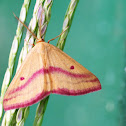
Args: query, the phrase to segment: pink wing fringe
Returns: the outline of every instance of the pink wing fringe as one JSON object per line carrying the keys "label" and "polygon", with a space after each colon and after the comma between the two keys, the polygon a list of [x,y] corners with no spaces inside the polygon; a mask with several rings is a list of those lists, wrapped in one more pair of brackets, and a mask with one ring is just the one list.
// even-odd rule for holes
{"label": "pink wing fringe", "polygon": [[97,91],[101,89],[101,85],[97,86],[99,87],[90,88],[85,90],[77,90],[79,91],[65,89],[61,89],[55,90],[48,92],[43,92],[39,94],[35,97],[31,99],[30,100],[19,104],[19,103],[9,106],[9,105],[4,107],[5,112],[6,111],[12,109],[21,108],[29,106],[38,102],[39,101],[43,99],[49,95],[50,95],[50,93],[63,95],[72,96],[82,95],[92,92]]}

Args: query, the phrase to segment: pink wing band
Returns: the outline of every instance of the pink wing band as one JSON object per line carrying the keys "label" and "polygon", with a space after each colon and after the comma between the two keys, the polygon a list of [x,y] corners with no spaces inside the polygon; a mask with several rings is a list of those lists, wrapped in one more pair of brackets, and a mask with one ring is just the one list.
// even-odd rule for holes
{"label": "pink wing band", "polygon": [[[59,87],[59,89],[48,92],[46,91],[47,92],[43,92],[37,95],[33,98],[27,101],[22,103],[18,103],[6,106],[4,106],[4,109],[7,110],[23,107],[29,106],[43,99],[51,93],[53,93],[65,95],[71,95],[75,96],[77,95],[81,95],[91,92],[96,91],[101,89],[101,86],[99,81],[96,77],[95,79],[86,81],[84,82],[98,82],[99,84],[96,88],[96,86],[94,87],[82,90],[69,90],[64,88],[60,89]],[[75,74],[62,69],[57,67],[54,67],[50,66],[49,69],[43,69],[43,68],[37,71],[30,77],[26,83],[21,86],[16,88],[16,89],[9,92],[9,94],[12,94],[18,91],[20,91],[30,84],[30,82],[34,81],[32,80],[34,79],[40,74],[45,74],[51,72],[49,73],[57,72],[62,73],[68,76],[70,76],[74,78],[89,78],[90,76],[86,74]],[[15,96],[15,97],[7,98],[9,99],[4,99],[3,103],[4,101],[4,103],[16,97],[18,96]]]}
{"label": "pink wing band", "polygon": [[43,99],[49,95],[50,95],[50,93],[56,94],[69,95],[67,96],[72,95],[73,96],[86,94],[92,92],[96,91],[101,89],[101,85],[97,85],[99,86],[91,88],[84,90],[77,90],[79,91],[64,89],[65,88],[60,89],[60,87],[58,90],[54,90],[51,92],[43,92],[37,95],[35,95],[37,96],[33,98],[28,101],[21,103],[13,104],[9,106],[9,105],[4,107],[5,112],[6,111],[11,109],[20,108],[26,107],[31,105]]}
{"label": "pink wing band", "polygon": [[30,84],[30,82],[32,82],[35,78],[41,74],[46,74],[56,72],[62,73],[68,76],[70,76],[74,78],[89,78],[90,76],[91,75],[83,74],[78,74],[72,73],[57,67],[54,67],[50,66],[49,69],[45,69],[43,68],[37,71],[29,78],[27,82],[19,87],[18,87],[15,89],[9,92],[9,94],[12,94],[18,91],[20,91]]}
{"label": "pink wing band", "polygon": [[[37,95],[35,95],[37,96],[25,102],[13,104],[4,106],[4,110],[7,111],[7,110],[21,108],[26,107],[31,105],[37,102],[42,99],[43,99],[51,93],[49,92],[43,92],[41,93]],[[5,102],[8,100],[4,100],[3,103],[4,105],[4,101]],[[9,98],[9,100],[10,100],[10,99]]]}
{"label": "pink wing band", "polygon": [[[83,80],[79,82],[76,83],[72,83],[72,84],[78,84],[83,82],[99,82],[100,83],[99,80],[96,78],[92,80],[84,81]],[[72,95],[76,94],[72,92],[76,92],[74,90],[69,91],[68,89],[63,89],[64,92],[65,92],[66,95],[66,90],[68,90],[67,92],[68,95],[70,93]],[[6,99],[4,99],[4,103],[5,101],[8,101],[10,100],[17,97],[18,96],[22,95],[22,94],[19,94],[15,96]],[[60,91],[60,93],[59,94],[63,94],[61,93],[62,92],[62,89],[59,90],[58,91]],[[71,83],[71,82],[69,82],[67,81],[66,83]],[[54,92],[55,93],[55,90],[52,91],[52,93]],[[86,90],[89,90],[89,89],[86,89]],[[84,90],[81,90],[83,92]],[[80,91],[77,91],[79,93]],[[58,92],[56,92],[58,94]],[[80,94],[77,94],[80,95]],[[61,90],[61,91],[60,90]]]}

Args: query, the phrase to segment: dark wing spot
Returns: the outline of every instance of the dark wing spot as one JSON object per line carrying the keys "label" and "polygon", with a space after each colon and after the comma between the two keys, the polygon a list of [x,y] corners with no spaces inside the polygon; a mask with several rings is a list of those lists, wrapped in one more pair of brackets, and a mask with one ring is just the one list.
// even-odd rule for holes
{"label": "dark wing spot", "polygon": [[71,66],[70,69],[74,69],[74,66]]}
{"label": "dark wing spot", "polygon": [[20,79],[21,81],[25,79],[24,77],[20,77]]}

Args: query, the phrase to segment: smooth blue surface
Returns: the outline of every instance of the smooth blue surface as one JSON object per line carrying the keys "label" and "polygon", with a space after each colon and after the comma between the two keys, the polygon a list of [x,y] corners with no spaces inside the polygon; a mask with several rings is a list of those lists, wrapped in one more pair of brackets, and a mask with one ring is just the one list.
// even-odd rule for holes
{"label": "smooth blue surface", "polygon": [[[48,103],[46,112],[44,117],[43,126],[93,126],[118,126],[121,124],[120,117],[122,115],[119,101],[122,99],[122,92],[124,84],[122,80],[123,79],[124,61],[124,43],[126,39],[126,0],[80,0],[76,11],[74,17],[71,29],[68,36],[64,50],[65,52],[93,73],[98,77],[102,85],[102,90],[100,91],[81,96],[71,97],[64,96],[58,95],[51,95]],[[17,22],[11,12],[15,12],[18,17],[23,0],[15,0],[11,1],[7,0],[1,0],[0,3],[0,87],[8,64],[8,58],[11,46],[12,41],[16,31]],[[46,37],[46,41],[58,35],[61,31],[62,25],[64,18],[65,13],[69,2],[68,0],[54,0],[52,10],[52,14],[50,22],[48,26]],[[36,105],[33,105],[30,110],[30,113],[26,122],[25,126],[29,126],[32,125],[34,118]],[[32,15],[33,8],[34,6],[35,0],[32,0],[27,20],[27,25]],[[55,45],[56,45],[57,40],[50,42]],[[23,46],[23,40],[22,42],[20,48]]]}

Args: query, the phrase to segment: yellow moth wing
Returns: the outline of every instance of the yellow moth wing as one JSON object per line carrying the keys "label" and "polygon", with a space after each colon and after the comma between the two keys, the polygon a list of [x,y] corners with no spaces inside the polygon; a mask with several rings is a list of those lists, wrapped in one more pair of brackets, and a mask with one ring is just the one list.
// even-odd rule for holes
{"label": "yellow moth wing", "polygon": [[50,86],[45,84],[50,82],[49,78],[47,73],[45,76],[43,68],[46,68],[46,54],[45,49],[42,43],[38,43],[28,54],[25,59],[21,66],[17,72],[5,94],[3,104],[5,110],[13,109],[21,107],[25,107],[32,104],[37,102],[41,99],[47,96],[48,94],[49,93],[45,94],[45,91],[51,91],[50,90]]}
{"label": "yellow moth wing", "polygon": [[52,82],[52,93],[54,93],[66,95],[79,95],[88,93],[94,91],[99,90],[101,89],[101,85],[97,77],[92,73],[80,64],[65,53],[59,49],[54,46],[50,44],[49,44],[47,48],[48,59],[49,59]]}
{"label": "yellow moth wing", "polygon": [[44,42],[41,42],[36,44],[34,48],[30,51],[11,83],[5,95],[3,103],[5,111],[6,110],[18,108],[25,107],[33,104],[44,98],[50,94],[51,93],[53,93],[65,95],[79,95],[84,94],[101,89],[101,85],[97,77],[84,67],[69,56],[65,53],[59,49],[52,45]]}

